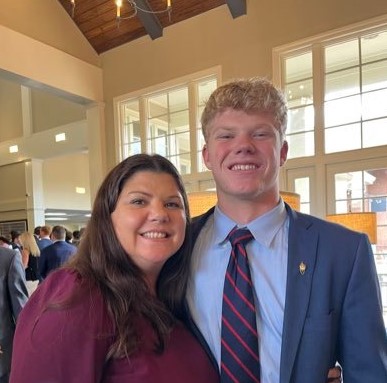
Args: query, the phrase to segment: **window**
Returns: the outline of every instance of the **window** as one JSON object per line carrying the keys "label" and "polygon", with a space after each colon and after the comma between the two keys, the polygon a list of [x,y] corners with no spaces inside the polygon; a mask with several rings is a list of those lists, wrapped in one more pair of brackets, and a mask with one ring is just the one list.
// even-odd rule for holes
{"label": "window", "polygon": [[347,41],[324,46],[325,64],[325,83],[324,106],[325,130],[325,152],[330,153],[376,146],[387,144],[387,105],[385,101],[387,96],[387,29],[385,30],[362,34]]}
{"label": "window", "polygon": [[122,159],[126,158],[130,155],[137,154],[141,152],[141,137],[140,132],[139,109],[139,100],[135,100],[130,102],[124,103],[120,105],[120,109],[122,118],[123,119],[121,133],[122,131]]}
{"label": "window", "polygon": [[289,121],[286,138],[289,144],[288,160],[281,173],[281,190],[295,191],[301,195],[301,210],[323,218],[328,214],[354,212],[377,212],[377,244],[372,244],[381,288],[385,322],[387,326],[387,122],[387,16],[363,22],[274,49],[273,54],[273,80],[285,91],[289,107]]}
{"label": "window", "polygon": [[314,155],[314,120],[313,89],[312,53],[308,52],[291,57],[285,58],[285,90],[287,97],[289,110],[288,117],[287,139],[289,143],[289,157],[292,158]]}
{"label": "window", "polygon": [[205,104],[205,102],[209,97],[214,89],[216,89],[217,85],[216,79],[209,79],[208,81],[204,81],[198,84],[197,85],[198,98],[197,115],[198,117],[197,122],[197,126],[196,139],[198,144],[197,146],[198,154],[197,152],[198,163],[198,167],[200,173],[207,170],[202,160],[201,154],[201,150],[204,144],[204,138],[202,132],[200,120]]}
{"label": "window", "polygon": [[216,70],[211,70],[210,72],[197,74],[183,79],[178,79],[172,84],[162,84],[157,88],[137,92],[132,98],[130,95],[121,97],[115,101],[117,108],[116,120],[119,121],[119,161],[131,155],[143,152],[150,153],[156,153],[166,157],[177,167],[182,175],[206,171],[200,152],[204,142],[201,132],[200,117],[205,101],[217,86],[219,76]]}
{"label": "window", "polygon": [[319,129],[323,132],[324,145],[320,148],[325,153],[333,153],[387,145],[387,68],[387,25],[375,28],[366,28],[350,35],[344,33],[334,38],[328,36],[314,39],[310,44],[303,43],[300,49],[291,49],[287,52],[278,50],[278,59],[283,70],[277,73],[278,79],[285,91],[289,106],[289,120],[287,138],[290,145],[289,158],[297,158],[315,155],[316,135]]}
{"label": "window", "polygon": [[339,173],[334,173],[335,193],[335,213],[360,212],[375,212],[377,219],[377,243],[372,245],[381,288],[385,323],[387,327],[387,168],[380,168],[378,169],[369,169],[361,171],[351,171]]}

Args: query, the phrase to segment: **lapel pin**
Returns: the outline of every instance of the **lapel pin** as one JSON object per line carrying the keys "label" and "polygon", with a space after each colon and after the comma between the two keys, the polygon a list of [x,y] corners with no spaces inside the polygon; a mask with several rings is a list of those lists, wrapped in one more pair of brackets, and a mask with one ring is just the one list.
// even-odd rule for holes
{"label": "lapel pin", "polygon": [[301,275],[305,275],[304,274],[306,270],[306,263],[305,265],[302,261],[299,266],[299,271]]}

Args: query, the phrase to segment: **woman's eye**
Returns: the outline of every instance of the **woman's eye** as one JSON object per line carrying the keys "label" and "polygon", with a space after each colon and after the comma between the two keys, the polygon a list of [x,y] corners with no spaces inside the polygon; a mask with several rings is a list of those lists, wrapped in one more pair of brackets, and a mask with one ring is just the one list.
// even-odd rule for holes
{"label": "woman's eye", "polygon": [[145,204],[145,201],[142,199],[133,199],[132,201],[131,199],[131,204],[136,205],[141,205]]}
{"label": "woman's eye", "polygon": [[168,202],[167,204],[166,202],[166,207],[171,208],[180,208],[182,207],[180,203],[176,202]]}

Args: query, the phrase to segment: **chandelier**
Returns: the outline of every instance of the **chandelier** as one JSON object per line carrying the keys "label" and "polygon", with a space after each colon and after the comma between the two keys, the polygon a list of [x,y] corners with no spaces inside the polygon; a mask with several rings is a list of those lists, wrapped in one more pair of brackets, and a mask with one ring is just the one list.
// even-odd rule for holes
{"label": "chandelier", "polygon": [[[171,15],[172,9],[171,0],[166,0],[166,8],[162,10],[156,11],[152,11],[151,9],[138,5],[138,0],[114,0],[116,7],[116,17],[118,25],[121,20],[131,19],[136,16],[140,12],[151,14],[157,14],[168,13],[169,21],[171,21]],[[128,1],[127,2],[133,11],[126,17],[121,16],[121,9],[124,1]],[[76,4],[76,0],[70,0],[72,5],[72,17],[74,17],[75,8]]]}

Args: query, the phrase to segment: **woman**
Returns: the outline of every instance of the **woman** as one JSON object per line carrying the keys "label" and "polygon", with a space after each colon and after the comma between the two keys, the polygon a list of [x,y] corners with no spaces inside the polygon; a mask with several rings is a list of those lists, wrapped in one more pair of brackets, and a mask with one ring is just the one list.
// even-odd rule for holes
{"label": "woman", "polygon": [[37,245],[34,235],[28,232],[22,232],[19,237],[19,242],[21,246],[22,263],[25,269],[26,283],[28,291],[29,297],[35,291],[38,285],[40,277],[39,276],[39,271],[38,260],[40,255],[40,251]]}
{"label": "woman", "polygon": [[185,326],[186,314],[184,301],[190,261],[187,242],[189,219],[187,199],[182,182],[175,167],[162,156],[139,154],[124,160],[111,171],[102,184],[97,194],[90,220],[77,254],[66,267],[54,272],[44,281],[23,310],[18,322],[15,338],[10,383],[48,382],[165,383],[218,382],[218,373],[199,344]]}

